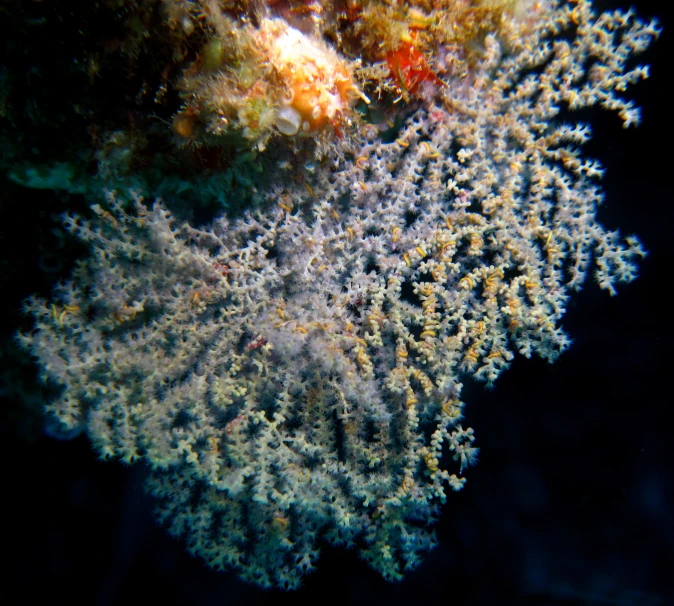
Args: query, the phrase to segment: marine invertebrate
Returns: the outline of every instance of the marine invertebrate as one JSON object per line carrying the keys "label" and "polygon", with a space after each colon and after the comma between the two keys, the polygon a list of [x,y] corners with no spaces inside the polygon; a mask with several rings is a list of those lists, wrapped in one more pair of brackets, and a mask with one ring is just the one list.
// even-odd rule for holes
{"label": "marine invertebrate", "polygon": [[283,26],[272,38],[270,49],[270,61],[273,68],[280,78],[286,94],[279,104],[286,114],[296,112],[297,120],[285,120],[286,128],[283,134],[292,135],[299,133],[312,134],[330,124],[337,126],[350,113],[350,104],[359,94],[347,64],[337,56],[336,52],[324,44],[313,40],[290,26]]}
{"label": "marine invertebrate", "polygon": [[[598,284],[613,294],[618,283],[633,280],[643,250],[638,240],[605,230],[596,219],[601,168],[580,154],[590,128],[559,122],[560,109],[601,104],[617,112],[627,126],[638,121],[638,111],[618,93],[648,74],[627,61],[658,35],[658,26],[619,12],[596,15],[588,1],[542,3],[525,39],[507,41],[497,32],[486,34],[461,89],[441,88],[433,104],[419,105],[392,141],[381,140],[375,128],[364,126],[358,134],[358,148],[336,146],[329,160],[265,191],[267,205],[234,220],[222,216],[205,228],[177,222],[160,202],[149,207],[137,194],[128,203],[111,193],[106,208],[95,206],[94,224],[73,214],[64,220],[71,232],[91,245],[92,255],[56,293],[56,304],[32,297],[25,306],[35,318],[36,330],[19,338],[63,391],[48,412],[68,429],[84,423],[99,455],[132,462],[142,457],[154,470],[149,489],[160,499],[159,517],[213,568],[234,567],[248,581],[294,589],[318,559],[317,541],[359,545],[361,556],[388,579],[400,579],[435,542],[430,527],[449,491],[463,488],[463,472],[476,458],[473,430],[462,426],[461,377],[468,375],[492,384],[517,353],[554,361],[570,344],[560,324],[571,291],[581,286],[593,261]],[[314,85],[316,59],[300,73],[280,48],[271,63],[301,94],[288,96],[285,106],[300,114],[320,108],[313,129],[329,123],[331,103],[339,103],[341,75]],[[298,39],[285,24],[270,23],[269,50],[282,34]],[[310,94],[329,82],[332,98],[306,107]],[[298,122],[291,113],[284,117],[291,133]],[[299,42],[303,57],[312,54]]]}
{"label": "marine invertebrate", "polygon": [[[286,136],[316,135],[328,127],[338,129],[351,120],[353,99],[366,98],[353,81],[350,64],[325,43],[292,27],[285,20],[264,18],[258,27],[247,26],[234,30],[229,41],[237,47],[236,51],[228,50],[229,59],[223,57],[223,40],[216,38],[208,42],[204,51],[204,58],[185,79],[183,86],[190,99],[174,126],[179,134],[188,115],[201,125],[202,138],[208,134],[220,137],[239,135],[262,151],[274,133]],[[194,136],[194,128],[186,130],[189,137]]]}

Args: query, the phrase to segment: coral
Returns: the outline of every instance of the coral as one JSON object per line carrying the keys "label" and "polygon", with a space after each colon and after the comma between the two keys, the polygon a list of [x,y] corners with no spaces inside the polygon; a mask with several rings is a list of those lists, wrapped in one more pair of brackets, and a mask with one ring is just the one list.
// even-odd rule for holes
{"label": "coral", "polygon": [[283,106],[297,112],[299,125],[293,132],[282,133],[291,135],[301,131],[308,134],[322,128],[329,123],[336,124],[342,114],[348,110],[351,99],[354,95],[355,86],[346,64],[337,57],[336,53],[327,47],[322,47],[294,28],[284,26],[281,32],[274,37],[272,45],[272,65],[282,80],[289,96]]}
{"label": "coral", "polygon": [[[181,86],[186,103],[174,124],[175,131],[190,142],[214,145],[235,134],[241,135],[255,148],[264,150],[273,135],[325,135],[327,125],[339,136],[359,118],[352,105],[358,98],[370,104],[368,93],[392,91],[406,101],[434,95],[440,87],[467,76],[469,65],[483,54],[484,38],[490,33],[509,43],[527,37],[532,17],[526,12],[523,0],[476,3],[448,0],[433,7],[411,4],[389,4],[374,0],[357,4],[347,3],[345,11],[323,9],[313,4],[287,7],[285,2],[276,3],[257,16],[258,24],[240,23],[214,2],[202,0],[202,11],[213,32],[197,58],[185,71]],[[354,73],[361,79],[364,92],[354,83]],[[322,38],[336,39],[334,47],[327,44]],[[542,10],[535,8],[531,13],[537,18]]]}
{"label": "coral", "polygon": [[[60,385],[63,391],[47,412],[67,429],[84,425],[99,455],[131,463],[142,459],[154,469],[149,489],[160,499],[159,516],[175,535],[185,535],[189,549],[215,568],[234,567],[248,582],[295,589],[317,561],[319,539],[360,549],[362,557],[388,579],[400,579],[436,541],[430,528],[450,490],[462,489],[465,469],[476,460],[473,430],[462,426],[461,379],[468,375],[492,384],[517,353],[554,361],[570,344],[560,324],[571,291],[581,287],[593,262],[598,285],[614,294],[617,283],[634,279],[637,259],[645,254],[637,239],[606,230],[596,220],[602,169],[580,153],[591,132],[587,125],[563,123],[559,112],[599,104],[618,113],[626,127],[638,121],[638,110],[617,94],[648,74],[627,61],[658,35],[657,26],[620,12],[595,15],[588,1],[539,3],[531,21],[503,9],[499,31],[483,32],[480,48],[464,66],[467,71],[416,108],[392,140],[383,140],[373,125],[359,123],[357,131],[323,161],[265,190],[265,205],[238,218],[219,217],[209,226],[195,227],[172,216],[162,203],[110,194],[106,205],[94,205],[94,220],[71,215],[64,220],[70,232],[91,245],[91,256],[79,264],[71,281],[60,286],[51,302],[32,297],[25,306],[35,319],[35,330],[19,337],[41,364],[44,379]],[[297,91],[285,104],[303,117],[319,108],[308,129],[319,128],[350,85],[346,72],[322,73],[317,65],[331,55],[277,22],[250,32],[252,38],[271,27],[269,49],[281,35],[296,40],[303,63],[286,60],[296,49],[275,51],[275,70]],[[330,98],[305,109],[304,85],[327,91]],[[299,121],[275,107],[275,118],[290,132]],[[525,38],[503,36],[518,29],[527,28]],[[490,1],[479,7],[503,7]]]}
{"label": "coral", "polygon": [[[259,149],[263,150],[270,136],[275,132],[288,136],[314,134],[329,126],[337,129],[349,116],[353,99],[362,96],[354,83],[349,65],[325,44],[306,35],[279,19],[264,19],[258,28],[245,28],[246,44],[242,44],[236,60],[236,70],[223,65],[220,56],[221,40],[210,41],[203,64],[211,71],[218,69],[204,84],[200,78],[186,85],[186,89],[194,89],[194,100],[173,125],[177,133],[189,139],[195,136],[193,125],[198,115],[208,133],[216,135],[239,132]],[[205,107],[207,111],[195,112],[188,108],[196,105]]]}

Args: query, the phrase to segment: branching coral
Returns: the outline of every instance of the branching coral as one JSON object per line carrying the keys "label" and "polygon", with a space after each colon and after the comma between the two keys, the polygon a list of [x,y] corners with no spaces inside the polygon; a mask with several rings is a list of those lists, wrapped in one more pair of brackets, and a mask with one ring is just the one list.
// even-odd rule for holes
{"label": "branching coral", "polygon": [[[461,87],[442,87],[434,103],[419,107],[391,141],[382,140],[374,127],[362,124],[350,143],[335,148],[329,159],[301,173],[303,180],[281,179],[266,191],[266,206],[235,220],[222,217],[206,228],[178,222],[159,202],[150,208],[137,195],[127,204],[112,194],[93,223],[72,215],[65,220],[71,232],[91,245],[92,253],[50,302],[32,298],[26,305],[37,326],[20,340],[38,358],[46,378],[62,386],[61,396],[48,413],[68,428],[84,423],[99,455],[129,462],[142,458],[154,469],[150,489],[161,500],[159,515],[175,534],[185,535],[190,549],[216,568],[233,567],[249,582],[294,589],[317,561],[319,540],[359,547],[361,555],[388,579],[400,579],[435,542],[430,528],[448,489],[461,490],[464,470],[476,459],[473,430],[462,426],[461,376],[494,382],[517,353],[554,360],[570,345],[560,323],[571,290],[580,288],[594,258],[598,285],[611,292],[636,276],[636,260],[645,254],[637,239],[605,230],[596,220],[602,169],[579,151],[590,135],[589,126],[560,123],[559,111],[600,104],[617,112],[627,126],[639,120],[636,108],[616,93],[646,76],[646,70],[627,63],[658,34],[657,26],[619,12],[596,15],[587,1],[544,3],[524,42],[507,41],[497,32],[486,34]],[[283,106],[300,114],[311,132],[329,121],[353,86],[347,72],[320,73],[319,62],[337,59],[277,21],[260,24],[251,37],[267,32],[268,82],[288,95]],[[324,106],[318,85],[331,88]],[[283,36],[291,46],[274,47]]]}

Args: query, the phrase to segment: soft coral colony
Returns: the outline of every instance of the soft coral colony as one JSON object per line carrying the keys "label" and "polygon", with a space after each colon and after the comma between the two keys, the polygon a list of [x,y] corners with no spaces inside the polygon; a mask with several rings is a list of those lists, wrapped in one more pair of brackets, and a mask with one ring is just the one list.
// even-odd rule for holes
{"label": "soft coral colony", "polygon": [[215,146],[232,139],[260,149],[287,144],[288,159],[303,146],[314,146],[321,160],[294,179],[280,177],[267,191],[264,207],[199,228],[178,221],[161,205],[110,195],[91,221],[71,214],[65,221],[71,232],[91,245],[91,254],[49,302],[32,297],[25,305],[35,318],[35,330],[20,337],[62,394],[47,410],[68,428],[84,425],[99,454],[129,462],[143,460],[154,469],[149,488],[159,499],[159,517],[213,568],[235,568],[244,579],[261,585],[295,588],[317,561],[320,540],[354,548],[387,579],[401,579],[436,542],[430,527],[449,489],[462,489],[464,469],[476,459],[472,429],[462,427],[461,376],[494,382],[516,353],[553,360],[569,345],[560,324],[570,290],[580,288],[589,269],[608,292],[636,275],[635,261],[645,253],[636,238],[605,230],[595,219],[602,168],[579,151],[590,136],[589,125],[570,123],[570,110],[597,105],[617,112],[625,126],[638,122],[638,112],[622,92],[648,72],[627,62],[658,35],[656,24],[638,21],[631,12],[595,13],[587,0],[576,1],[312,2],[280,0],[264,5],[205,1],[164,3],[164,15],[175,34],[177,52],[189,40],[200,49],[179,78],[183,105],[171,125],[182,142]]}

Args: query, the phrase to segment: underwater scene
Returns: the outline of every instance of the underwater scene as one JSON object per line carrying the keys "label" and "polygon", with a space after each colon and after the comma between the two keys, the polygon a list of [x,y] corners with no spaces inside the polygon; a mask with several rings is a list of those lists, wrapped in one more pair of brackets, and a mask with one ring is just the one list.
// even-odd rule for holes
{"label": "underwater scene", "polygon": [[6,561],[0,604],[316,604],[392,604],[674,606],[674,445],[669,380],[673,366],[670,286],[674,218],[671,7],[647,0],[396,0],[5,0],[0,7],[0,280],[4,310],[0,344],[0,382]]}

